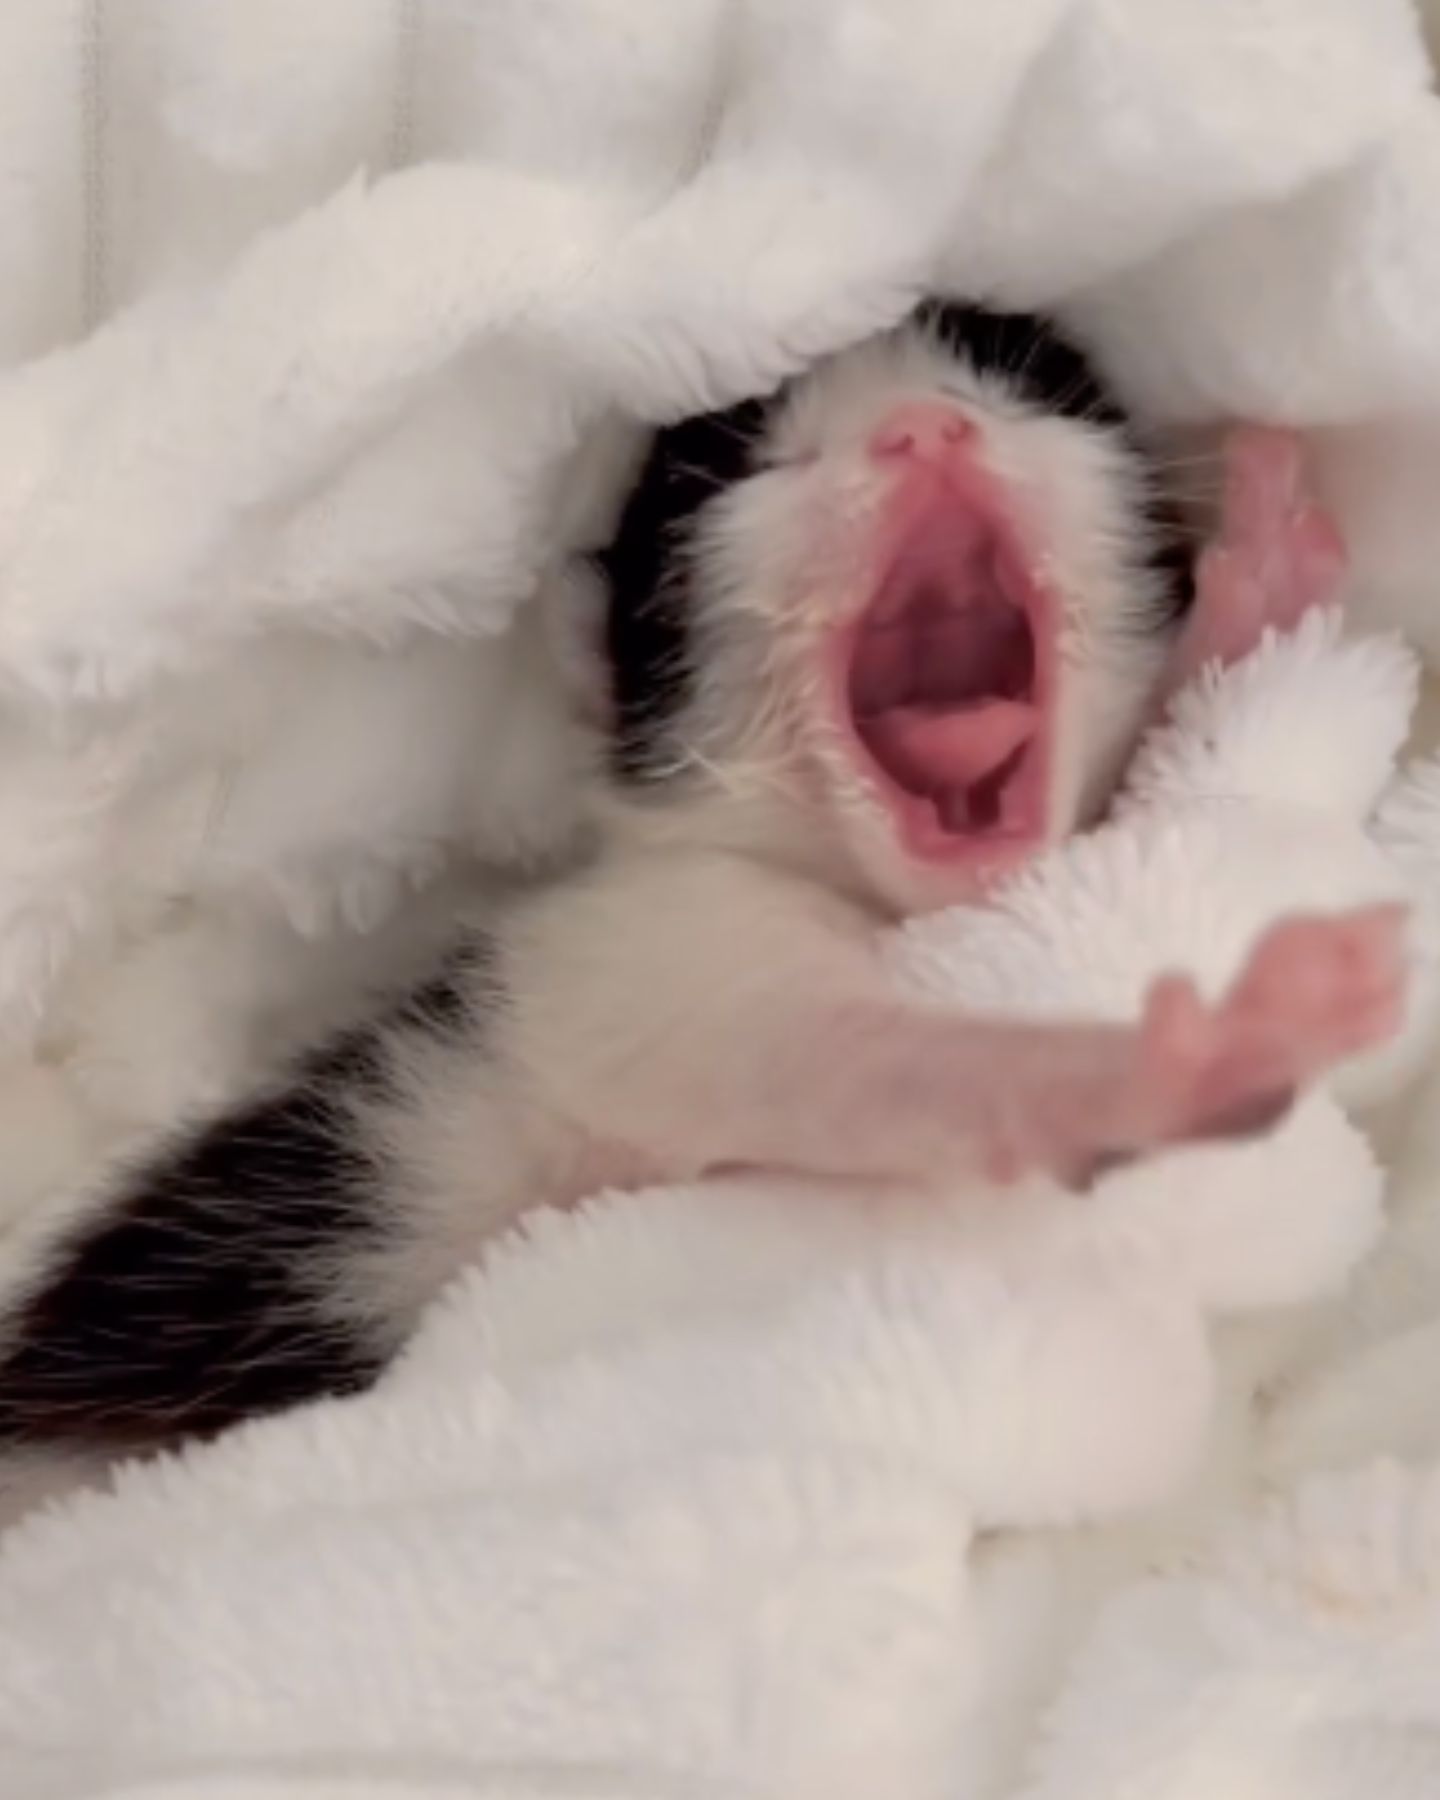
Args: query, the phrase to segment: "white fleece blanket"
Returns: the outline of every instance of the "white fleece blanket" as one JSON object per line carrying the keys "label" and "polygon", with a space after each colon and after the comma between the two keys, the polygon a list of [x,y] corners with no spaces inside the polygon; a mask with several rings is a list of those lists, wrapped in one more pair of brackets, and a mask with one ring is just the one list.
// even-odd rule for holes
{"label": "white fleece blanket", "polygon": [[1335,474],[1380,607],[1427,620],[1436,520],[1418,483],[1377,500],[1345,460],[1358,430],[1382,419],[1388,449],[1440,415],[1440,112],[1409,0],[329,0],[9,0],[0,11],[0,365],[0,684],[17,699],[133,694],[151,679],[283,619],[383,637],[404,625],[475,634],[505,618],[554,546],[552,479],[583,429],[610,405],[656,419],[755,391],[810,356],[899,318],[918,292],[946,281],[1003,303],[1059,305],[1092,328],[1135,398],[1177,422],[1241,413],[1339,428]]}
{"label": "white fleece blanket", "polygon": [[[1440,1150],[1422,1107],[1390,1185],[1332,1096],[1317,1097],[1268,1146],[1195,1152],[1111,1181],[1091,1206],[968,1196],[947,1217],[845,1209],[833,1194],[714,1190],[613,1201],[535,1226],[454,1294],[396,1376],[370,1399],[274,1422],[20,1530],[0,1555],[0,1794],[20,1800],[377,1800],[536,1795],[1006,1796],[1008,1800],[1414,1800],[1440,1791],[1440,1491],[1430,1373],[1440,1341]],[[136,0],[9,0],[0,10],[0,355],[0,678],[18,698],[135,691],[157,672],[284,615],[354,627],[354,595],[404,588],[443,631],[491,630],[532,583],[561,457],[611,404],[657,419],[739,394],[899,314],[938,280],[1014,304],[1056,304],[1097,335],[1131,396],[1180,424],[1248,412],[1308,426],[1358,559],[1357,603],[1439,651],[1440,117],[1411,10],[1400,0]],[[902,973],[958,996],[1127,1008],[1146,969],[1177,957],[1213,981],[1275,909],[1409,891],[1430,904],[1440,772],[1388,788],[1413,674],[1394,648],[1339,649],[1321,628],[1195,705],[1192,754],[1151,758],[1118,834],[1060,860],[996,919],[948,919],[896,946]],[[1350,1304],[1321,1305],[1371,1252]],[[1434,973],[1426,917],[1417,1029]]]}
{"label": "white fleece blanket", "polygon": [[[867,1206],[830,1191],[761,1183],[605,1199],[574,1215],[538,1216],[443,1302],[408,1356],[372,1396],[268,1421],[18,1526],[0,1555],[0,1791],[30,1800],[133,1796],[735,1795],[948,1797],[1421,1800],[1440,1777],[1440,1418],[1429,1388],[1440,1335],[1440,1201],[1432,1161],[1348,1309],[1332,1303],[1382,1232],[1381,1170],[1333,1093],[1316,1094],[1267,1142],[1190,1150],[1109,1178],[1086,1203],[1049,1188]],[[1415,667],[1395,641],[1340,639],[1337,618],[1321,617],[1190,696],[1141,758],[1117,822],[1049,859],[993,911],[955,911],[896,935],[896,974],[942,1002],[1127,1016],[1150,977],[1183,958],[1205,985],[1225,982],[1259,929],[1285,911],[1408,897],[1417,904],[1415,1007],[1399,1049],[1342,1073],[1346,1105],[1391,1089],[1433,1039],[1440,914],[1440,760],[1391,779],[1415,692]]]}

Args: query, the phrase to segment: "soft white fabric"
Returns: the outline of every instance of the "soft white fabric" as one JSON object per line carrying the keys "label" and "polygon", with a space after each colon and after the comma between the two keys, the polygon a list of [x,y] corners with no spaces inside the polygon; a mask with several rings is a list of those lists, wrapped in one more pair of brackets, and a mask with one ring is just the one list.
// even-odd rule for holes
{"label": "soft white fabric", "polygon": [[[1382,1175],[1366,1141],[1329,1092],[1314,1095],[1270,1141],[1190,1150],[1109,1178],[1086,1203],[1048,1188],[956,1194],[953,1206],[759,1183],[603,1199],[574,1215],[536,1216],[443,1301],[409,1354],[372,1396],[268,1421],[21,1524],[0,1553],[0,1767],[16,1800],[173,1793],[278,1796],[603,1795],[978,1796],[1422,1800],[1440,1763],[1440,1414],[1427,1399],[1440,1323],[1435,1284],[1415,1286],[1406,1306],[1360,1304],[1397,1278],[1373,1255],[1351,1314],[1334,1302],[1382,1230]],[[993,912],[958,910],[896,934],[896,975],[943,1002],[1129,1014],[1147,977],[1180,961],[1207,984],[1229,976],[1258,930],[1288,909],[1413,897],[1418,1002],[1404,1048],[1413,1060],[1433,1036],[1440,855],[1440,763],[1391,777],[1415,693],[1414,663],[1394,641],[1341,639],[1336,618],[1321,617],[1194,692],[1139,759],[1121,817],[1047,860]],[[1440,1240],[1432,1159],[1417,1164],[1400,1270],[1435,1269]],[[1343,1073],[1340,1096],[1394,1088],[1394,1057]],[[1358,1473],[1321,1484],[1312,1471],[1359,1463]],[[1258,1522],[1245,1515],[1273,1486],[1280,1496]]]}
{"label": "soft white fabric", "polygon": [[[0,915],[0,1041],[47,1014],[55,984],[142,942],[103,999],[83,983],[71,1014],[119,1024],[85,1099],[165,1119],[244,1065],[213,1020],[261,1016],[325,960],[313,941],[385,918],[457,848],[528,854],[560,828],[567,765],[539,722],[505,711],[517,684],[491,639],[555,555],[604,516],[571,462],[612,409],[653,419],[740,394],[892,318],[935,282],[1074,314],[1147,410],[1184,425],[1249,411],[1308,425],[1358,558],[1357,602],[1437,653],[1435,484],[1440,467],[1440,114],[1405,0],[17,0],[0,9]],[[1208,1316],[1333,1296],[1381,1228],[1379,1169],[1331,1098],[1316,1098],[1269,1146],[1178,1156],[1077,1208],[1045,1194],[937,1218],[845,1211],[834,1195],[712,1191],[616,1201],[535,1226],[454,1295],[380,1394],[261,1427],[18,1533],[0,1559],[0,1793],[21,1800],[457,1800],[457,1796],[774,1794],[1411,1800],[1437,1791],[1436,1416],[1426,1390],[1440,1338],[1440,1149],[1422,1116],[1387,1196],[1394,1221],[1349,1302],[1205,1331]],[[1137,775],[1137,809],[1106,843],[1076,847],[994,920],[949,920],[896,945],[907,977],[983,997],[986,943],[1014,976],[1004,998],[1125,1007],[1143,970],[1176,955],[1214,980],[1274,910],[1437,883],[1440,768],[1379,795],[1407,705],[1409,670],[1391,649],[1328,649],[1319,632],[1235,682],[1221,763],[1174,743]],[[177,992],[140,1059],[120,1052],[160,975]],[[1434,976],[1434,925],[1423,918],[1417,1036]],[[1352,1071],[1354,1098],[1388,1090],[1394,1067]],[[1216,781],[1254,804],[1195,802]]]}
{"label": "soft white fabric", "polygon": [[[138,1],[122,9],[18,0],[0,19],[9,268],[0,354],[25,358],[0,388],[0,674],[22,694],[120,693],[282,617],[385,635],[414,622],[473,632],[506,615],[541,558],[536,503],[577,422],[605,399],[652,417],[751,392],[812,354],[896,317],[913,293],[938,278],[1024,305],[1083,297],[1130,383],[1158,411],[1212,417],[1240,409],[1317,424],[1440,403],[1434,330],[1440,123],[1413,14],[1401,0],[1108,0],[849,0],[511,0],[306,0]],[[58,131],[60,74],[89,97],[81,130]]]}

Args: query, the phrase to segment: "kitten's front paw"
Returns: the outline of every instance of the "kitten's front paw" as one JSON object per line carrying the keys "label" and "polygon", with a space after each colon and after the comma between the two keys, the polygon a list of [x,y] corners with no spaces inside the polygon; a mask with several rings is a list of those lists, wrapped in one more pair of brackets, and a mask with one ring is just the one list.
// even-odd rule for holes
{"label": "kitten's front paw", "polygon": [[1255,1135],[1283,1119],[1299,1092],[1337,1064],[1391,1037],[1402,1021],[1405,993],[1404,912],[1384,905],[1332,919],[1302,918],[1281,922],[1262,938],[1227,994],[1216,1004],[1205,1003],[1188,977],[1167,977],[1155,982],[1137,1027],[1037,1030],[1028,1068],[1017,1068],[1014,1099],[1000,1108],[986,1145],[986,1170],[996,1179],[1012,1179],[1028,1170],[1043,1169],[1070,1186],[1086,1187],[1107,1169],[1173,1144]]}
{"label": "kitten's front paw", "polygon": [[1262,427],[1241,427],[1232,434],[1224,450],[1225,492],[1219,534],[1201,555],[1196,572],[1196,599],[1176,650],[1169,688],[1178,689],[1212,662],[1227,666],[1251,653],[1267,630],[1290,631],[1310,609],[1335,600],[1346,566],[1345,548],[1336,524],[1313,497],[1305,484],[1300,442],[1292,432]]}

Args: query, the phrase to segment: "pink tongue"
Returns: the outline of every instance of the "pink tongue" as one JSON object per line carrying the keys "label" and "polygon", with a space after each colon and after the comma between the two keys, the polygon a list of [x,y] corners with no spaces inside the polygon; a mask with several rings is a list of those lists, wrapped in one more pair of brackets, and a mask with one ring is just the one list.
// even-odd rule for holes
{"label": "pink tongue", "polygon": [[915,793],[937,793],[967,789],[999,770],[1033,735],[1037,726],[1036,707],[1026,702],[996,699],[978,702],[958,711],[935,710],[921,705],[898,705],[860,722],[860,731],[873,756],[900,784]]}

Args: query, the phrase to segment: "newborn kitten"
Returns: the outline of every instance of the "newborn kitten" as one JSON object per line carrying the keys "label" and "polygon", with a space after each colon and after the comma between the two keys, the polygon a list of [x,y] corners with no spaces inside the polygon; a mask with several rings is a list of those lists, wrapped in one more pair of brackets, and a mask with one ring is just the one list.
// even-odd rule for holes
{"label": "newborn kitten", "polygon": [[892,988],[880,954],[885,929],[905,914],[975,897],[1098,812],[1157,700],[1211,656],[1232,657],[1330,592],[1339,564],[1332,534],[1300,493],[1293,445],[1270,433],[1239,434],[1219,542],[1200,559],[1191,607],[1189,551],[1164,522],[1156,473],[1135,433],[1079,354],[1041,321],[934,303],[900,330],[821,365],[774,396],[660,433],[605,557],[608,750],[589,865],[498,908],[430,984],[376,1023],[318,1051],[283,1084],[126,1172],[81,1215],[0,1326],[0,1443],[24,1458],[140,1451],[375,1379],[442,1284],[522,1211],[616,1186],[687,1179],[735,1165],[919,1185],[1039,1169],[1080,1184],[1107,1161],[1270,1122],[1303,1084],[1394,1028],[1400,1000],[1398,925],[1387,913],[1287,924],[1262,941],[1227,997],[1207,1006],[1183,979],[1160,983],[1134,1026],[1010,1024],[924,1007]]}

